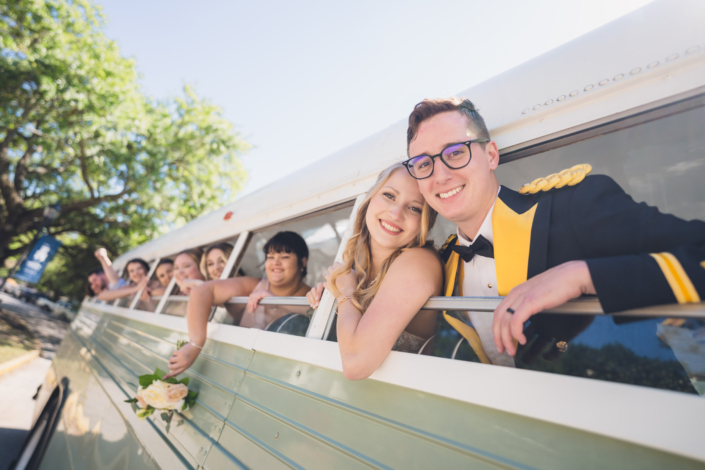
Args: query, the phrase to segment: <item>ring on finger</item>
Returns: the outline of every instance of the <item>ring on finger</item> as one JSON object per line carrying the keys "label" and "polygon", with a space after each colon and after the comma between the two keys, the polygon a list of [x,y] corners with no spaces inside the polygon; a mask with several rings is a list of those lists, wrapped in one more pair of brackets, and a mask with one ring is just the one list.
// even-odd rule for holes
{"label": "ring on finger", "polygon": [[513,314],[516,312],[511,308],[507,308],[506,311],[511,314]]}

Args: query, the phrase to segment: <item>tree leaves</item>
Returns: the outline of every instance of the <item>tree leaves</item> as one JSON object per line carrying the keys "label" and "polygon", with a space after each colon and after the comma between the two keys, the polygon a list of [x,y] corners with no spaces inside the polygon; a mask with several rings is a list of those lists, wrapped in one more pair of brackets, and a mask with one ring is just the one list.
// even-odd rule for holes
{"label": "tree leaves", "polygon": [[[232,200],[247,178],[238,156],[249,147],[216,105],[200,98],[188,85],[181,96],[164,100],[147,99],[139,88],[134,60],[122,57],[116,43],[106,38],[101,31],[104,22],[100,9],[83,0],[19,0],[0,4],[0,221],[0,267],[6,258],[18,254],[40,225],[43,206],[60,202],[64,210],[50,230],[65,244],[46,276],[60,276],[60,281],[44,281],[45,285],[58,292],[66,279],[83,279],[91,257],[84,258],[80,266],[70,260],[71,248],[89,249],[97,243],[106,245],[114,256]],[[70,286],[72,296],[82,296],[78,284]]]}

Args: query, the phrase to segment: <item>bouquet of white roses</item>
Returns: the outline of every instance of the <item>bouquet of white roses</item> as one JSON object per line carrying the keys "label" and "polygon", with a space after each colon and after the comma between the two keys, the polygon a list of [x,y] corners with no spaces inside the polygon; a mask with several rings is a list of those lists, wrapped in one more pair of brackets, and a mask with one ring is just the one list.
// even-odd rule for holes
{"label": "bouquet of white roses", "polygon": [[167,424],[166,430],[168,434],[174,411],[182,412],[190,409],[195,403],[198,392],[188,390],[189,377],[179,380],[175,378],[162,379],[167,373],[157,368],[153,374],[139,375],[139,386],[136,397],[125,401],[131,404],[138,418],[145,419],[156,411],[162,411],[161,417]]}

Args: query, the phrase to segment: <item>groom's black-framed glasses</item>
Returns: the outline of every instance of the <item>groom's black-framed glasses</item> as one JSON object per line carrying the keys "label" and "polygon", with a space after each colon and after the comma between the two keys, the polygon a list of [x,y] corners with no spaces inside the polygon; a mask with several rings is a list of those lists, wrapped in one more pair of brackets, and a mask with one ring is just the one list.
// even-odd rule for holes
{"label": "groom's black-framed glasses", "polygon": [[476,139],[468,141],[450,145],[444,149],[441,153],[432,156],[426,155],[421,155],[407,159],[402,163],[407,169],[410,175],[416,179],[424,179],[429,177],[433,174],[435,158],[440,158],[443,163],[450,169],[460,169],[468,165],[472,157],[471,148],[471,143],[486,143],[490,141],[489,139]]}

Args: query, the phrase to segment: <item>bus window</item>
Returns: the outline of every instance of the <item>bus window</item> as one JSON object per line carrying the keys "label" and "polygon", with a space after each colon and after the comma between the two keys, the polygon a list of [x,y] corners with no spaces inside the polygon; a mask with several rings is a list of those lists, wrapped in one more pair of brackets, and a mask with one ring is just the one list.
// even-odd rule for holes
{"label": "bus window", "polygon": [[[263,249],[268,240],[278,233],[284,231],[290,231],[298,234],[305,240],[309,254],[306,266],[307,274],[301,281],[310,287],[324,280],[323,276],[327,271],[328,267],[333,264],[344,234],[352,209],[352,202],[342,206],[262,230],[252,234],[237,270],[238,274],[261,279],[262,288],[269,282],[264,268],[266,257]],[[240,300],[237,304],[234,300],[225,305],[229,315],[215,314],[212,321],[259,328],[277,332],[304,336],[313,310],[309,308],[303,296],[295,299],[285,297],[278,300],[264,300],[256,312],[245,312],[246,305]],[[280,302],[277,306],[268,302]],[[234,318],[242,320],[234,322]]]}
{"label": "bus window", "polygon": [[500,184],[516,190],[523,184],[581,163],[590,163],[593,167],[592,174],[604,174],[610,176],[637,202],[645,202],[665,212],[687,220],[694,219],[705,220],[705,193],[702,189],[702,183],[705,179],[705,105],[697,108],[682,112],[554,149],[549,151],[500,165],[496,171]]}

